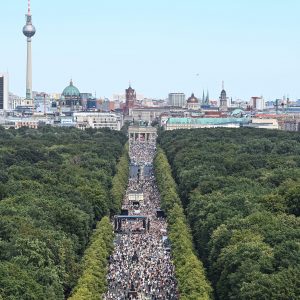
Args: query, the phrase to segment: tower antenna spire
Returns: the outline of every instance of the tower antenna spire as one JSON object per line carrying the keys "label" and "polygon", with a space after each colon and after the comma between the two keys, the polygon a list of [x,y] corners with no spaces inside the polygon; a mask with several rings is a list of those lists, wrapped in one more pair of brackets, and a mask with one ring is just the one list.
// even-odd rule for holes
{"label": "tower antenna spire", "polygon": [[28,15],[31,15],[31,5],[30,0],[28,0]]}
{"label": "tower antenna spire", "polygon": [[224,79],[222,82],[222,88],[224,91]]}
{"label": "tower antenna spire", "polygon": [[32,18],[31,11],[30,0],[28,0],[28,11],[26,15],[26,23],[24,27],[23,28],[23,33],[27,38],[27,57],[26,78],[26,97],[27,103],[32,103],[32,62],[31,45],[32,37],[36,34],[36,30],[32,23]]}

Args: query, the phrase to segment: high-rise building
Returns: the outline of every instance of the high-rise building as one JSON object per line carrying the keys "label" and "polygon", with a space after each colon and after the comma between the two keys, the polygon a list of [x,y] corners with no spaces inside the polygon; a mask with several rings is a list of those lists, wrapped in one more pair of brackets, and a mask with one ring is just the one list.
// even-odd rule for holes
{"label": "high-rise building", "polygon": [[8,110],[9,91],[8,76],[8,74],[6,73],[2,73],[4,74],[0,74],[0,110]]}
{"label": "high-rise building", "polygon": [[185,107],[186,103],[186,97],[184,93],[170,93],[168,97],[168,103],[170,106],[181,107]]}
{"label": "high-rise building", "polygon": [[28,0],[28,12],[26,15],[26,24],[23,28],[23,33],[27,38],[27,58],[26,79],[26,102],[29,106],[33,106],[32,85],[32,61],[31,42],[31,38],[35,35],[36,31],[35,27],[32,24],[32,18],[30,4],[30,0]]}
{"label": "high-rise building", "polygon": [[250,107],[251,106],[253,110],[264,110],[265,108],[265,101],[263,97],[251,97],[250,103]]}

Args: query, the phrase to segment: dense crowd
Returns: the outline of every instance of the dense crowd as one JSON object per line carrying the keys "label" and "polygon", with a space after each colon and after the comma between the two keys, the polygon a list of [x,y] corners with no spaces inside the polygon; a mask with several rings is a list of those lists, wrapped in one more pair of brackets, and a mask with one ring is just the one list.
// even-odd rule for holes
{"label": "dense crowd", "polygon": [[[148,226],[145,228],[140,220],[127,220],[122,223],[122,231],[116,234],[114,253],[110,256],[110,262],[108,278],[109,289],[103,299],[108,300],[146,299],[153,300],[175,300],[179,299],[174,272],[174,267],[171,262],[170,251],[166,242],[167,238],[167,225],[165,219],[156,215],[160,205],[160,197],[153,172],[149,172],[146,177],[142,174],[129,179],[128,189],[123,204],[122,208],[128,210],[128,215],[133,216],[138,213],[147,218]],[[133,163],[141,165],[152,164],[156,149],[154,144],[142,143],[135,143],[130,148],[130,158]],[[128,194],[133,191],[138,191],[143,193],[143,200],[133,204],[129,200]]]}
{"label": "dense crowd", "polygon": [[135,142],[130,149],[130,159],[133,164],[142,165],[148,165],[153,163],[153,159],[156,151],[156,144],[152,143]]}

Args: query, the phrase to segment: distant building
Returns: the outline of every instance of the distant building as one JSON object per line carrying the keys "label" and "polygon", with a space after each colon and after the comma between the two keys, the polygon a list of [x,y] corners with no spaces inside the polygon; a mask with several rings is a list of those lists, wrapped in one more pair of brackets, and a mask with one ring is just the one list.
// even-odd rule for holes
{"label": "distant building", "polygon": [[95,101],[94,102],[92,101],[92,105],[90,102],[89,104],[90,100],[96,100],[93,96],[92,93],[80,93],[81,103],[81,104],[84,110],[85,109],[90,109],[91,106],[96,107]]}
{"label": "distant building", "polygon": [[228,100],[226,92],[224,88],[224,83],[223,81],[221,94],[219,99],[220,101],[220,111],[227,111],[228,109]]}
{"label": "distant building", "polygon": [[286,131],[300,131],[300,116],[299,116],[296,118],[294,117],[284,120],[283,124],[283,128],[282,129]]}
{"label": "distant building", "polygon": [[79,92],[78,88],[73,85],[73,81],[71,79],[70,84],[70,85],[65,88],[62,93],[62,95],[60,101],[60,106],[62,107],[75,108],[81,106],[82,104],[80,90]]}
{"label": "distant building", "polygon": [[164,128],[167,130],[187,129],[204,128],[211,128],[224,127],[237,128],[241,126],[242,124],[246,124],[249,123],[250,119],[246,118],[169,118],[165,124]]}
{"label": "distant building", "polygon": [[0,74],[0,110],[8,110],[9,94],[9,90],[8,75],[7,73],[4,73]]}
{"label": "distant building", "polygon": [[265,108],[265,101],[263,97],[252,97],[250,101],[250,106],[251,106],[253,110],[264,110]]}
{"label": "distant building", "polygon": [[187,102],[187,106],[188,110],[199,110],[200,106],[198,98],[195,97],[194,93],[192,93],[191,97],[188,98]]}
{"label": "distant building", "polygon": [[131,147],[134,142],[139,141],[137,142],[148,143],[155,143],[157,136],[157,130],[155,127],[147,126],[142,126],[130,125],[128,129],[129,147]]}
{"label": "distant building", "polygon": [[274,108],[275,102],[273,101],[266,101],[265,103],[265,107],[269,109],[271,108],[272,110]]}
{"label": "distant building", "polygon": [[94,98],[90,98],[86,100],[83,100],[83,106],[84,106],[86,110],[96,110],[97,108],[97,100]]}
{"label": "distant building", "polygon": [[245,110],[244,112],[242,109],[235,109],[229,114],[233,117],[242,117],[246,116]]}
{"label": "distant building", "polygon": [[170,110],[170,108],[168,107],[148,107],[140,108],[136,107],[138,108],[133,108],[131,111],[131,120],[136,121],[142,121],[150,123],[155,120],[157,120],[160,116],[160,115],[164,113],[168,113]]}
{"label": "distant building", "polygon": [[22,127],[26,127],[34,129],[37,129],[39,124],[39,121],[38,120],[28,119],[21,119],[19,120],[15,120],[14,123],[14,128],[17,129]]}
{"label": "distant building", "polygon": [[108,98],[106,98],[100,101],[99,102],[97,105],[97,109],[101,111],[102,112],[109,112],[110,110],[110,102]]}
{"label": "distant building", "polygon": [[253,118],[251,122],[246,127],[256,128],[263,129],[279,129],[279,124],[278,120],[274,118],[275,119],[269,118]]}
{"label": "distant building", "polygon": [[170,93],[168,97],[168,103],[170,106],[177,107],[184,107],[186,103],[186,97],[184,93]]}
{"label": "distant building", "polygon": [[59,127],[76,127],[76,124],[73,119],[73,116],[60,116],[56,122],[55,120],[54,126]]}
{"label": "distant building", "polygon": [[26,127],[34,129],[36,129],[40,126],[47,125],[53,125],[53,119],[49,119],[44,117],[45,116],[33,116],[29,117],[12,117],[6,118],[6,119],[3,125],[6,129],[10,128],[14,128],[17,129],[22,127]]}
{"label": "distant building", "polygon": [[57,93],[52,93],[51,95],[50,93],[50,98],[53,100],[57,100],[57,101],[61,98],[61,94]]}
{"label": "distant building", "polygon": [[141,101],[141,106],[144,107],[152,107],[157,106],[157,102],[152,99],[146,98]]}
{"label": "distant building", "polygon": [[206,96],[205,95],[204,90],[203,92],[202,100],[201,102],[201,106],[208,106],[210,103],[209,94],[208,90]]}
{"label": "distant building", "polygon": [[9,99],[8,110],[15,110],[17,107],[22,106],[23,102],[24,102],[24,98],[21,97],[11,93],[9,93]]}
{"label": "distant building", "polygon": [[109,101],[109,111],[113,111],[118,107],[115,106],[115,102],[111,101]]}
{"label": "distant building", "polygon": [[124,113],[125,115],[129,115],[130,114],[130,110],[135,106],[137,99],[135,90],[129,84],[129,88],[125,90],[126,98],[125,109]]}
{"label": "distant building", "polygon": [[52,102],[49,95],[43,92],[41,93],[33,92],[34,104],[35,112],[37,113],[41,112],[47,114],[45,113],[49,113],[49,112],[51,105]]}
{"label": "distant building", "polygon": [[288,107],[286,110],[285,108],[285,112],[293,114],[299,114],[300,112],[300,106],[296,106],[294,107]]}
{"label": "distant building", "polygon": [[74,122],[76,123],[76,127],[80,129],[93,128],[97,129],[100,128],[111,128],[109,129],[120,131],[123,125],[123,119],[121,114],[112,113],[94,112],[75,112],[73,115]]}
{"label": "distant building", "polygon": [[93,98],[93,97],[92,93],[80,93],[81,100],[87,100]]}

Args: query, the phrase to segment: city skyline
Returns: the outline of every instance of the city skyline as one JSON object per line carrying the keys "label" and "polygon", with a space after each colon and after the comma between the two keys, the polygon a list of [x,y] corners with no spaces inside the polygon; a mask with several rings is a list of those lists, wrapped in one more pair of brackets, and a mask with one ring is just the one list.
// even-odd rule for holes
{"label": "city skyline", "polygon": [[[32,0],[32,12],[38,31],[33,43],[33,90],[51,92],[61,92],[71,77],[81,92],[95,92],[99,95],[109,97],[113,94],[124,90],[130,79],[136,91],[151,97],[164,98],[171,92],[184,92],[187,96],[193,92],[198,96],[202,95],[202,90],[209,90],[213,99],[219,98],[222,80],[230,97],[247,100],[252,96],[264,96],[268,101],[285,95],[295,99],[300,98],[300,90],[297,75],[300,64],[297,58],[300,42],[297,32],[297,15],[300,5],[297,1],[266,1],[262,4],[258,1],[242,1],[238,2],[214,0],[209,2],[189,1],[185,4],[175,1],[143,3],[133,0],[124,3],[119,1],[99,3],[93,0],[86,3],[71,1],[60,2],[53,0],[50,5]],[[10,72],[10,91],[25,97],[25,73],[26,59],[24,37],[21,32],[27,7],[27,1],[12,1],[3,3],[3,25],[7,29],[3,38],[7,41],[1,46],[0,72]]]}

